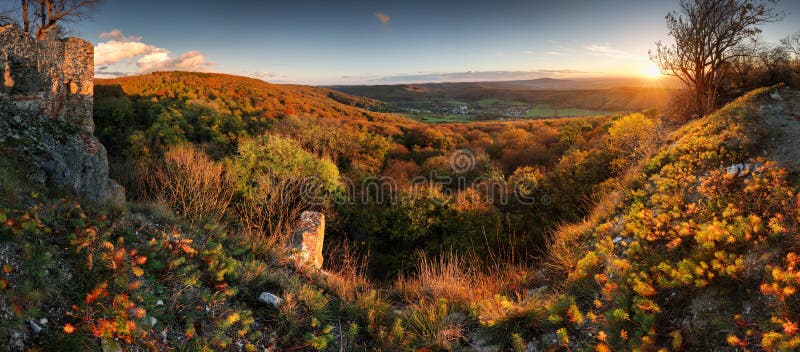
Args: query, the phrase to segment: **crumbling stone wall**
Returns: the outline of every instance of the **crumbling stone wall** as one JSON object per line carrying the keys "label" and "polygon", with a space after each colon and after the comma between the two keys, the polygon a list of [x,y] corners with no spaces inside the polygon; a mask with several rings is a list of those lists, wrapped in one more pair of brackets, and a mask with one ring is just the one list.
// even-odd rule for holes
{"label": "crumbling stone wall", "polygon": [[22,159],[30,166],[30,177],[32,181],[72,192],[85,198],[96,201],[106,200],[117,201],[124,199],[124,189],[108,179],[108,164],[106,150],[94,135],[93,110],[93,85],[94,63],[92,44],[79,38],[60,39],[56,31],[49,32],[43,40],[37,40],[25,34],[17,25],[0,26],[0,148],[13,152],[15,158]]}
{"label": "crumbling stone wall", "polygon": [[38,115],[65,122],[79,127],[88,133],[93,133],[94,127],[92,118],[93,100],[93,44],[79,38],[58,39],[56,31],[50,31],[44,40],[37,40],[25,34],[15,25],[0,26],[0,76],[3,80],[0,90],[0,110],[6,114],[27,117]]}

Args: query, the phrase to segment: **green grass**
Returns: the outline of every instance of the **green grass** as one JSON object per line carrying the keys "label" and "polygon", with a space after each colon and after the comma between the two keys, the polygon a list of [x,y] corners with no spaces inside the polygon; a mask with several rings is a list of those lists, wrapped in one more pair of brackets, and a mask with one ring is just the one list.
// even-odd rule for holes
{"label": "green grass", "polygon": [[531,118],[554,117],[576,117],[585,116],[608,115],[617,112],[610,111],[596,110],[572,108],[554,108],[546,104],[534,104],[534,108],[529,110],[527,117]]}
{"label": "green grass", "polygon": [[511,101],[494,98],[486,98],[477,101],[477,104],[482,107],[493,107],[516,106],[526,106],[531,104],[527,102],[517,101]]}
{"label": "green grass", "polygon": [[414,118],[423,122],[430,123],[443,123],[464,122],[468,122],[473,120],[473,118],[469,116],[452,114],[450,115],[423,115],[415,116]]}
{"label": "green grass", "polygon": [[449,99],[445,101],[447,102],[446,103],[454,105],[464,105],[469,103],[462,101],[453,99]]}
{"label": "green grass", "polygon": [[492,98],[488,98],[486,99],[482,99],[478,101],[477,102],[478,105],[482,107],[489,107],[495,105],[500,100]]}

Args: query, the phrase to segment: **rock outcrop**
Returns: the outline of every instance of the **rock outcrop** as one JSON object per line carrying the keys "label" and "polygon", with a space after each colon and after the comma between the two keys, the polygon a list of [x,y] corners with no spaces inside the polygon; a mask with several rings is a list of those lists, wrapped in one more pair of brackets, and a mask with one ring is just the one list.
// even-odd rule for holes
{"label": "rock outcrop", "polygon": [[297,254],[303,261],[308,262],[318,269],[322,267],[324,259],[322,253],[324,240],[325,222],[324,214],[318,212],[306,211],[301,214],[300,220],[291,241],[292,248],[298,252]]}
{"label": "rock outcrop", "polygon": [[0,26],[0,148],[13,153],[14,157],[30,165],[30,177],[32,181],[74,193],[92,201],[119,201],[124,198],[124,190],[108,178],[108,162],[105,148],[93,134],[93,45],[79,38],[60,39],[54,30],[43,39],[36,40],[26,35],[16,25]]}

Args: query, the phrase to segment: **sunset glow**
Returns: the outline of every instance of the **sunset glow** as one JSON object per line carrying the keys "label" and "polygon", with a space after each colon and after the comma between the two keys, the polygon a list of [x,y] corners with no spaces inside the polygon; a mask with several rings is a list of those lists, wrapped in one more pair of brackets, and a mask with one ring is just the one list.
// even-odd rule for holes
{"label": "sunset glow", "polygon": [[641,72],[642,75],[648,78],[658,78],[662,76],[661,70],[655,64],[651,64],[643,69]]}

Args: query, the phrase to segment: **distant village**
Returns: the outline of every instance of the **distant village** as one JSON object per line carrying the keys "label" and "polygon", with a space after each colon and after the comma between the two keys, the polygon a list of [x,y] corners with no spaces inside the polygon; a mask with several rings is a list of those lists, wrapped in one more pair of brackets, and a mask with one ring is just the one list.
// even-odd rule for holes
{"label": "distant village", "polygon": [[478,104],[466,104],[468,103],[454,104],[443,104],[434,106],[429,108],[409,107],[404,108],[405,112],[413,114],[432,114],[449,115],[468,116],[472,115],[477,116],[493,116],[499,119],[503,119],[503,117],[512,118],[525,118],[534,107],[534,104],[520,105],[504,105],[482,106]]}

